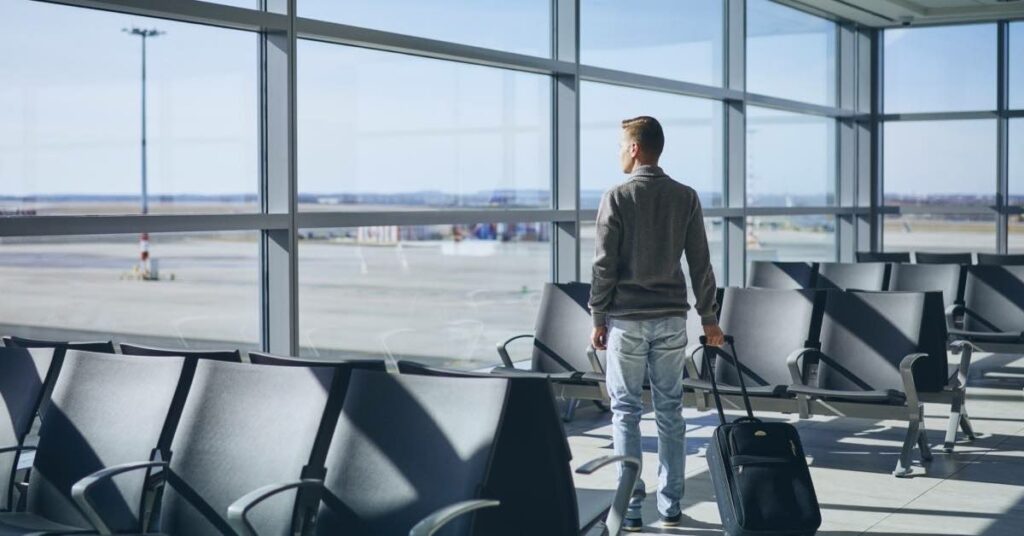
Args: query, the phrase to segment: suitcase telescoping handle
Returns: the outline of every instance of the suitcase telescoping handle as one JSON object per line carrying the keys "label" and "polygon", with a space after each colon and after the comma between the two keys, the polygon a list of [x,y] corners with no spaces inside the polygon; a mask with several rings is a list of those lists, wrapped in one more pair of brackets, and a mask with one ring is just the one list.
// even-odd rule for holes
{"label": "suitcase telescoping handle", "polygon": [[758,420],[753,416],[752,408],[746,388],[742,370],[734,344],[734,338],[726,334],[724,338],[731,350],[731,355],[720,347],[707,345],[707,336],[701,336],[699,339],[702,351],[703,370],[707,372],[710,379],[714,399],[721,424],[727,424],[715,376],[714,370],[711,366],[709,352],[714,352],[718,357],[728,359],[734,366],[738,376],[748,420]]}

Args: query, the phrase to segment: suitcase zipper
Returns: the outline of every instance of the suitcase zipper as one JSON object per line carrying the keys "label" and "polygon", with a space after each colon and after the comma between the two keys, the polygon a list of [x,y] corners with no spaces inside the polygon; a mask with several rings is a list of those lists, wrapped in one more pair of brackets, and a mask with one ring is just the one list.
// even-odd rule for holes
{"label": "suitcase zipper", "polygon": [[793,455],[795,458],[797,456],[797,452],[794,441],[792,440],[789,441]]}

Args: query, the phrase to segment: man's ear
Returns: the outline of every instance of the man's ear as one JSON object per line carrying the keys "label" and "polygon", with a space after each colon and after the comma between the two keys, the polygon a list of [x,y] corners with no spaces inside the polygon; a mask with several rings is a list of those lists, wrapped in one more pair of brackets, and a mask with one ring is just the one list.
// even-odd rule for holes
{"label": "man's ear", "polygon": [[640,153],[640,149],[639,145],[635,142],[631,142],[629,150],[629,153],[631,157],[636,158]]}

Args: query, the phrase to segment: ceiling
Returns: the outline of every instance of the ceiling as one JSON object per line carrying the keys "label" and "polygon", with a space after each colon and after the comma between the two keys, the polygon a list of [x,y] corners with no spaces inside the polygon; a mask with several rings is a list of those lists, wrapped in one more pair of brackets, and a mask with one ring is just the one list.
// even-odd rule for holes
{"label": "ceiling", "polygon": [[908,25],[992,21],[1010,19],[1024,19],[1024,0],[777,0],[782,3],[853,21],[870,27],[888,27]]}

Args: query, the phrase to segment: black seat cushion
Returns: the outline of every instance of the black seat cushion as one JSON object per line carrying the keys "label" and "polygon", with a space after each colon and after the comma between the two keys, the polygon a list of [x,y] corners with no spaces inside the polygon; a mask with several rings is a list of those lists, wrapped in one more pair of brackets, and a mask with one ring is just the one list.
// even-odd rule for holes
{"label": "black seat cushion", "polygon": [[792,394],[808,395],[819,399],[872,403],[892,404],[899,405],[905,403],[906,397],[903,392],[896,390],[875,390],[859,391],[828,389],[799,385],[789,386],[788,391]]}
{"label": "black seat cushion", "polygon": [[[778,398],[787,396],[787,385],[768,385],[764,386],[747,386],[748,396],[770,397],[774,397]],[[694,390],[711,392],[712,386],[709,381],[687,378],[682,381],[684,388],[689,388]],[[739,386],[718,383],[718,390],[721,394],[741,396],[742,392]]]}

